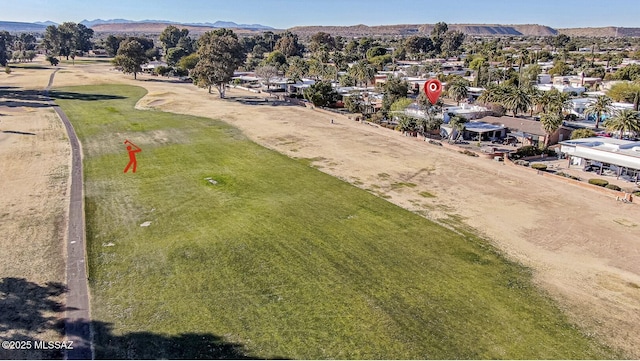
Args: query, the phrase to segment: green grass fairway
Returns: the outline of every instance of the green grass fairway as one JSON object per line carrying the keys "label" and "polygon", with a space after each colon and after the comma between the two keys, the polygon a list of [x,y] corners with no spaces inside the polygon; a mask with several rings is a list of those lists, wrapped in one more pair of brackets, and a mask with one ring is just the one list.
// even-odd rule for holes
{"label": "green grass fairway", "polygon": [[[309,166],[307,161],[291,159],[247,140],[237,129],[216,120],[134,109],[135,102],[146,93],[143,88],[108,85],[57,89],[66,95],[57,100],[74,124],[84,146],[86,214],[90,278],[97,358],[186,358],[425,359],[497,358],[526,359],[616,358],[621,356],[575,330],[552,302],[531,285],[529,270],[505,260],[487,242],[468,234],[462,236]],[[123,140],[129,139],[143,149],[138,155],[138,173],[122,174],[128,160]],[[208,176],[219,182],[215,186],[205,180]],[[151,220],[149,228],[139,225]]]}

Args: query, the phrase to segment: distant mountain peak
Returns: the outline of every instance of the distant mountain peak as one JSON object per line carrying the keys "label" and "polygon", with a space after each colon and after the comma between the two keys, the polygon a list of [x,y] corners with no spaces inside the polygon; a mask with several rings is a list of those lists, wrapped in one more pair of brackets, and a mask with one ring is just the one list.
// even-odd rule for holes
{"label": "distant mountain peak", "polygon": [[86,19],[80,22],[80,23],[88,27],[107,24],[125,24],[148,23],[154,23],[178,25],[203,26],[221,28],[223,27],[228,28],[236,28],[260,30],[269,30],[275,28],[259,24],[238,24],[234,22],[226,21],[217,21],[213,23],[208,22],[204,23],[182,23],[166,20],[140,20],[114,19],[105,20],[101,19],[87,20]]}

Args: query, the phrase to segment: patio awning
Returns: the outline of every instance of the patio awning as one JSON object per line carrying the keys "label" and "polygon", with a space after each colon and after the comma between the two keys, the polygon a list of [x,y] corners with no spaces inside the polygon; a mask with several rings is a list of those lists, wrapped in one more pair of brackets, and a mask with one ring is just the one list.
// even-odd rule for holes
{"label": "patio awning", "polygon": [[640,170],[640,159],[622,154],[617,154],[605,152],[591,152],[587,149],[581,149],[580,147],[576,147],[574,151],[568,153],[572,156],[597,161],[614,165],[633,169]]}

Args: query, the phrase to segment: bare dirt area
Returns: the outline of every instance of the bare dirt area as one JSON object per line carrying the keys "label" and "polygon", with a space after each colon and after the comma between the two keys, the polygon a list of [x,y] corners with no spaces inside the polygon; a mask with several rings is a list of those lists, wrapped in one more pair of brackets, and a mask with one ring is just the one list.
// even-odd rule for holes
{"label": "bare dirt area", "polygon": [[103,66],[76,66],[56,78],[56,85],[78,85],[98,82],[125,83],[145,87],[149,92],[138,104],[139,109],[152,108],[170,112],[221,119],[239,128],[250,138],[260,144],[292,157],[312,159],[312,164],[321,170],[387,199],[391,202],[443,224],[459,222],[484,236],[508,257],[532,268],[536,282],[564,309],[571,319],[588,333],[626,351],[631,358],[640,358],[640,344],[636,341],[640,330],[640,205],[617,202],[613,196],[609,196],[537,175],[529,170],[486,159],[475,158],[372,125],[360,123],[335,114],[279,103],[261,102],[252,106],[233,99],[257,95],[231,88],[225,101],[192,85],[166,82],[157,77],[141,76],[135,81],[130,77]]}
{"label": "bare dirt area", "polygon": [[[55,341],[60,340],[60,328],[57,322],[63,317],[65,290],[65,262],[64,243],[68,202],[68,182],[70,149],[64,128],[54,112],[37,93],[46,87],[51,71],[46,69],[14,69],[11,74],[0,74],[0,190],[0,247],[3,260],[0,264],[0,339],[7,340]],[[34,350],[22,351],[0,349],[0,359],[25,358],[29,359],[58,358],[62,355],[57,351]]]}

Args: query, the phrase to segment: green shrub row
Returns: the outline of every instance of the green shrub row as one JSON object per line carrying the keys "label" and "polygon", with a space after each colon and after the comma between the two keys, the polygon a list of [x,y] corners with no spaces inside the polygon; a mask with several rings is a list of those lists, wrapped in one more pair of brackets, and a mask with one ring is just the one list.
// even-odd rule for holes
{"label": "green shrub row", "polygon": [[531,168],[538,170],[543,171],[547,169],[547,165],[542,163],[533,163],[535,164],[531,164]]}
{"label": "green shrub row", "polygon": [[610,183],[607,181],[602,179],[598,179],[594,178],[595,179],[589,179],[588,182],[590,184],[596,185],[598,186],[605,187]]}

